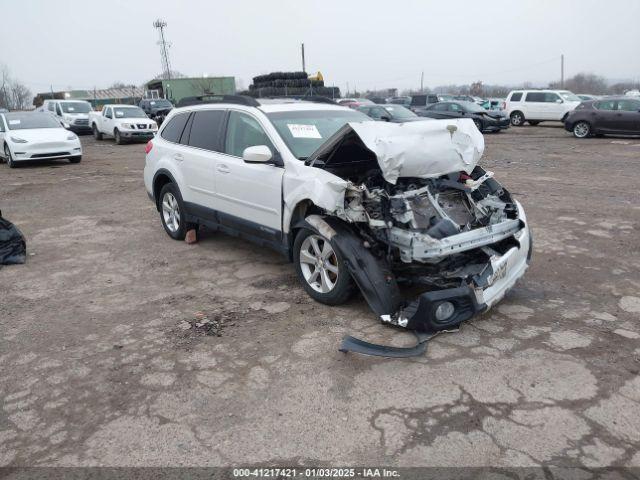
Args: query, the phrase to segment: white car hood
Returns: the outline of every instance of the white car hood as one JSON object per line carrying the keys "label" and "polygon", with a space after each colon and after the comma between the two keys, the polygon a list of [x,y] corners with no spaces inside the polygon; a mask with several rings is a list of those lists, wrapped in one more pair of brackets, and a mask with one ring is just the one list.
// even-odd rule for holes
{"label": "white car hood", "polygon": [[346,124],[309,158],[313,163],[318,156],[325,155],[340,145],[341,140],[352,132],[358,136],[366,148],[375,154],[384,179],[394,185],[400,177],[434,178],[456,171],[471,173],[484,152],[484,138],[471,119],[454,119],[425,122],[390,123],[382,122],[355,122]]}
{"label": "white car hood", "polygon": [[26,129],[18,130],[10,130],[6,133],[8,137],[19,138],[31,143],[65,142],[72,133],[61,127],[59,128]]}

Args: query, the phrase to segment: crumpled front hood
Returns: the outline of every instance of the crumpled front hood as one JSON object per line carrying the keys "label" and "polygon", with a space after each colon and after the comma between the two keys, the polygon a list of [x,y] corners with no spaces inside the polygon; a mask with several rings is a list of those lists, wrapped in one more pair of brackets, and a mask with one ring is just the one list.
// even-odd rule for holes
{"label": "crumpled front hood", "polygon": [[423,122],[412,122],[399,124],[382,122],[355,122],[346,124],[311,156],[310,161],[340,146],[340,141],[353,131],[367,148],[375,155],[385,181],[395,184],[400,177],[434,178],[457,171],[471,173],[484,152],[484,139],[471,119],[452,119]]}

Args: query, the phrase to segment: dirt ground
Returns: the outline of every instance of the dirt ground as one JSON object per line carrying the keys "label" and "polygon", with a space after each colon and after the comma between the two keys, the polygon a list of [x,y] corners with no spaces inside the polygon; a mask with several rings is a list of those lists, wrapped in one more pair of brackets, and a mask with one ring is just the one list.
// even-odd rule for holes
{"label": "dirt ground", "polygon": [[[292,266],[275,253],[221,234],[204,233],[196,246],[174,241],[165,234],[143,186],[144,145],[121,146],[83,136],[84,156],[82,164],[52,163],[13,169],[0,164],[0,210],[27,235],[28,263],[0,269],[0,465],[113,466],[292,464],[311,465],[468,466],[640,466],[640,193],[640,139],[612,138],[578,140],[557,126],[539,126],[486,135],[487,149],[482,165],[492,170],[525,206],[534,234],[534,257],[529,271],[499,306],[455,332],[436,336],[423,357],[404,360],[370,358],[336,351],[345,333],[395,345],[408,345],[414,337],[379,324],[360,296],[340,308],[313,303],[298,284]],[[194,326],[206,317],[214,327]]]}

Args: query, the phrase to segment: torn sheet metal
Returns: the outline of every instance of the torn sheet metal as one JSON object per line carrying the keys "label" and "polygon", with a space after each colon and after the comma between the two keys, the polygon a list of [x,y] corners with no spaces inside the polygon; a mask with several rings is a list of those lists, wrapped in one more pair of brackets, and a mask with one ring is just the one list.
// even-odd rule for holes
{"label": "torn sheet metal", "polygon": [[340,145],[340,141],[352,132],[356,133],[366,147],[375,154],[384,179],[394,185],[400,177],[435,178],[453,172],[462,171],[470,174],[484,153],[484,139],[471,119],[452,119],[427,122],[390,123],[382,122],[353,122],[346,125],[314,153],[311,157],[317,157]]}

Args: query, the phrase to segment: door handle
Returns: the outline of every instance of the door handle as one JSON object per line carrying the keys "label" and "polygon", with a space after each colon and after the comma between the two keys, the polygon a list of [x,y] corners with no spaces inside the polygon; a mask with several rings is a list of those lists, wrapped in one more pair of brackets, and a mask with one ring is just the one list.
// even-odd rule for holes
{"label": "door handle", "polygon": [[216,168],[219,173],[225,174],[230,173],[230,170],[228,166],[224,164],[218,164]]}
{"label": "door handle", "polygon": [[181,161],[180,162],[184,160],[184,157],[180,154],[174,154],[173,158],[177,161]]}

